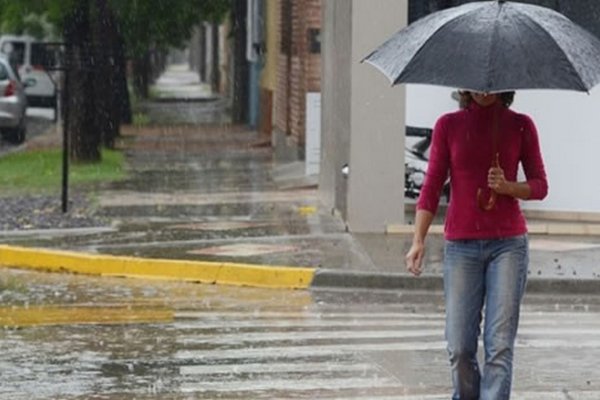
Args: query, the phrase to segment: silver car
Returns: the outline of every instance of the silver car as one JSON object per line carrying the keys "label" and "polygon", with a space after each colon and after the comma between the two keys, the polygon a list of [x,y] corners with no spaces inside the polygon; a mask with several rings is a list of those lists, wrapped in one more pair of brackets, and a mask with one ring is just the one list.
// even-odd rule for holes
{"label": "silver car", "polygon": [[27,102],[25,94],[25,87],[33,85],[33,82],[22,83],[7,59],[3,56],[0,56],[0,132],[5,140],[16,144],[21,143],[25,140],[26,124],[26,116]]}

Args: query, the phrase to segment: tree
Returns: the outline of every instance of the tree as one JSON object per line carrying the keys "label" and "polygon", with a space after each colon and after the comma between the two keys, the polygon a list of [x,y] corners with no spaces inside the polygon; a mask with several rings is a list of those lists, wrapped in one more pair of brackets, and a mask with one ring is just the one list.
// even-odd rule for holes
{"label": "tree", "polygon": [[101,104],[98,100],[94,85],[94,76],[99,73],[98,66],[95,62],[94,55],[95,51],[90,19],[90,0],[81,0],[65,17],[63,31],[64,39],[67,44],[66,51],[66,58],[68,78],[65,89],[69,95],[65,100],[65,105],[69,111],[67,125],[70,139],[71,137],[70,156],[75,161],[84,161],[88,162],[99,161],[101,157],[100,146],[102,137],[101,131],[97,125],[96,110],[96,103]]}
{"label": "tree", "polygon": [[231,0],[180,0],[160,1],[136,0],[122,1],[114,0],[112,4],[121,24],[128,54],[132,60],[134,75],[133,85],[137,95],[143,98],[148,98],[148,88],[151,81],[157,74],[156,68],[169,47],[182,47],[192,35],[193,28],[201,21],[220,22],[231,8]]}
{"label": "tree", "polygon": [[66,44],[64,59],[68,80],[65,84],[65,89],[69,94],[68,98],[63,98],[63,106],[69,111],[68,115],[67,132],[70,139],[70,145],[69,152],[72,160],[92,162],[100,160],[100,133],[96,127],[94,87],[93,82],[94,67],[92,53],[93,49],[92,34],[90,18],[90,0],[49,0],[44,2],[33,0],[21,0],[17,2],[9,0],[0,0],[0,14],[3,30],[18,33],[32,33],[33,29],[27,23],[29,16],[40,16],[47,19],[52,25],[57,36],[61,36]]}
{"label": "tree", "polygon": [[101,158],[100,145],[112,146],[122,121],[131,122],[131,114],[126,78],[125,55],[132,58],[134,67],[133,82],[137,93],[147,98],[149,84],[164,60],[165,50],[172,46],[181,47],[190,36],[194,26],[204,20],[216,21],[224,17],[230,6],[230,0],[20,0],[0,0],[0,28],[4,31],[18,33],[34,33],[38,36],[44,36],[44,24],[50,24],[56,33],[68,44],[65,58],[67,71],[69,98],[63,102],[69,111],[68,135],[71,139],[70,156],[75,161],[97,161]]}

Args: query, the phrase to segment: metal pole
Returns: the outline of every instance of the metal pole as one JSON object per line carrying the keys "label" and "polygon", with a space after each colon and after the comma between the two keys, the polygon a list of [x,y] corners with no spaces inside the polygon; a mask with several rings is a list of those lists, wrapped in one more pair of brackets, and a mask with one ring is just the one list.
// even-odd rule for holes
{"label": "metal pole", "polygon": [[[68,213],[68,188],[69,166],[69,136],[68,132],[69,116],[69,69],[67,64],[64,70],[64,73],[63,106],[64,113],[63,118],[63,137],[62,182],[62,209],[63,213]],[[66,44],[65,49],[66,57],[69,57],[71,49]]]}

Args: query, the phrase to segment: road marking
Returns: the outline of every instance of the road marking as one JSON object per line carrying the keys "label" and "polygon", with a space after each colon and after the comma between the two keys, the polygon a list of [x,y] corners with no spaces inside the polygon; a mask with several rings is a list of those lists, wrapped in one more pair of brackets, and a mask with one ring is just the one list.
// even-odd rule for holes
{"label": "road marking", "polygon": [[327,362],[323,363],[260,363],[238,364],[210,365],[202,365],[184,366],[180,367],[180,375],[186,375],[237,374],[262,373],[298,373],[303,372],[308,373],[317,371],[326,372],[358,372],[363,373],[377,371],[374,365],[365,363],[354,363]]}
{"label": "road marking", "polygon": [[200,383],[196,382],[186,382],[181,384],[181,392],[186,393],[211,392],[229,392],[270,391],[282,390],[289,391],[303,391],[325,389],[335,389],[339,388],[350,389],[365,389],[372,388],[376,389],[387,388],[397,388],[402,391],[402,384],[393,380],[384,378],[368,378],[352,377],[354,378],[315,379],[305,378],[299,379],[241,380],[205,381]]}
{"label": "road marking", "polygon": [[[550,392],[546,391],[512,391],[511,398],[515,400],[568,400],[569,398],[580,400],[596,400],[600,399],[600,391],[569,391],[565,392],[559,391]],[[383,396],[373,396],[369,395],[368,397],[361,396],[357,397],[350,397],[354,400],[446,400],[450,397],[448,393],[440,393],[438,394],[418,394],[404,395],[400,394],[392,396],[385,395]],[[336,397],[334,398],[326,398],[329,400],[347,400],[349,397],[341,398]]]}
{"label": "road marking", "polygon": [[178,338],[178,342],[187,345],[208,343],[221,345],[241,343],[254,343],[284,341],[320,340],[355,339],[397,339],[408,338],[431,337],[438,339],[443,336],[443,330],[439,329],[432,330],[418,330],[402,331],[398,330],[380,331],[322,331],[273,333],[269,332],[253,333],[221,334],[216,337],[213,335],[199,335],[183,337]]}
{"label": "road marking", "polygon": [[[196,334],[192,336],[178,337],[177,341],[185,345],[200,344],[208,343],[221,345],[245,343],[254,343],[284,341],[294,342],[308,340],[323,340],[358,339],[364,340],[371,339],[396,339],[428,337],[439,339],[444,337],[444,329],[416,330],[379,330],[375,331],[353,330],[342,331],[336,330],[320,331],[264,332],[245,332],[229,334],[225,333],[217,336],[213,334]],[[584,336],[596,337],[599,333],[599,329],[582,329],[578,328],[554,329],[542,328],[538,329],[519,329],[518,339],[531,340],[536,337],[561,336],[571,336],[580,339]]]}
{"label": "road marking", "polygon": [[323,318],[330,319],[340,318],[371,319],[378,318],[387,319],[391,318],[400,319],[413,319],[444,320],[444,314],[428,314],[406,313],[383,312],[375,313],[342,313],[336,312],[328,313],[316,310],[312,312],[311,310],[299,312],[260,311],[238,312],[217,312],[178,311],[175,318],[187,318],[194,319],[199,318],[259,318],[266,319],[270,318],[274,319],[287,318],[298,318],[302,319],[306,318],[317,319]]}
{"label": "road marking", "polygon": [[[176,314],[176,320],[173,324],[174,328],[185,330],[212,329],[224,329],[228,328],[235,329],[245,328],[252,329],[283,328],[289,329],[312,328],[325,328],[336,329],[353,327],[358,328],[378,327],[383,328],[431,327],[438,327],[443,328],[446,323],[442,320],[416,320],[362,319],[340,320],[323,318],[319,317],[312,319],[301,320],[295,319],[290,320],[262,319],[258,318],[254,319],[234,319],[230,320],[225,317],[220,319],[214,318],[203,320],[177,320]],[[600,332],[600,319],[598,323],[585,323],[581,321],[569,323],[561,320],[525,320],[520,323],[520,330],[526,327],[530,327],[537,326],[548,329],[557,326],[563,327],[567,324],[573,325],[573,329],[581,329],[585,332],[584,326],[590,329],[594,326],[597,326]]]}
{"label": "road marking", "polygon": [[[446,349],[446,341],[433,341],[429,342],[417,341],[415,342],[400,342],[380,344],[363,343],[359,344],[334,344],[264,347],[246,348],[229,350],[225,349],[209,350],[181,350],[175,353],[175,358],[183,360],[184,359],[201,360],[205,362],[217,360],[236,360],[274,358],[292,358],[313,356],[334,356],[346,354],[355,354],[359,352],[416,351],[437,351]],[[600,347],[600,340],[540,340],[518,339],[515,345],[518,348],[534,348],[538,349],[549,348],[574,349],[588,349]]]}
{"label": "road marking", "polygon": [[[445,317],[443,312],[435,313],[382,312],[365,313],[351,312],[329,312],[321,310],[291,311],[263,311],[249,310],[247,311],[227,311],[223,312],[203,311],[177,311],[175,315],[178,319],[206,319],[211,318],[215,319],[232,318],[246,319],[250,318],[271,319],[325,319],[329,320],[338,319],[352,319],[369,320],[373,319],[418,320],[432,320],[443,321]],[[520,313],[521,321],[529,322],[532,321],[541,321],[556,322],[559,320],[568,320],[574,322],[596,322],[600,325],[599,313],[589,312],[528,312],[524,311]]]}
{"label": "road marking", "polygon": [[108,325],[117,324],[160,323],[167,323],[173,321],[173,311],[166,309],[157,309],[122,307],[68,307],[47,306],[43,307],[6,307],[0,308],[0,326],[7,327],[19,327],[61,325],[96,324]]}
{"label": "road marking", "polygon": [[326,327],[330,328],[355,327],[359,328],[372,326],[383,327],[396,327],[400,328],[405,327],[433,326],[444,327],[444,321],[401,321],[379,320],[356,320],[344,321],[312,320],[302,321],[292,320],[288,321],[284,320],[224,320],[219,321],[190,321],[174,322],[173,326],[177,329],[187,330],[204,329],[224,329],[229,328],[233,329],[246,328],[305,328]]}

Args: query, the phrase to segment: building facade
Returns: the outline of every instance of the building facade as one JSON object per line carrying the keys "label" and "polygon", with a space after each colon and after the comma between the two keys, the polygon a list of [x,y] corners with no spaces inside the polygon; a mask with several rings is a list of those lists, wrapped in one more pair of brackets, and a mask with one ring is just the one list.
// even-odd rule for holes
{"label": "building facade", "polygon": [[277,0],[276,6],[278,41],[275,51],[277,55],[276,84],[273,100],[273,141],[275,146],[293,158],[303,158],[305,141],[306,97],[308,93],[321,91],[321,63],[320,44],[321,22],[321,0]]}

